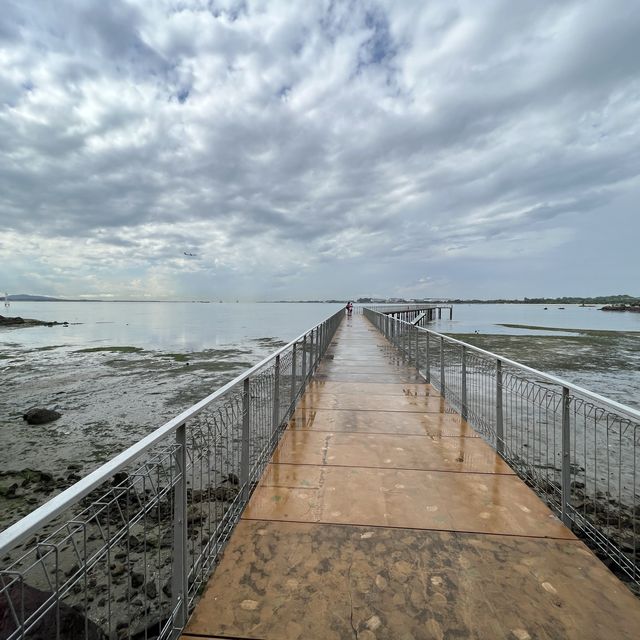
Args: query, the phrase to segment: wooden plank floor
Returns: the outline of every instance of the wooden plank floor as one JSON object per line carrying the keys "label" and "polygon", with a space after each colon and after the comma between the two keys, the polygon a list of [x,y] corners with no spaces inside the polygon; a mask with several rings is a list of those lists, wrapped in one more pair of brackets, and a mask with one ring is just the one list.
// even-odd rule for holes
{"label": "wooden plank floor", "polygon": [[184,633],[183,640],[198,638],[273,639],[423,639],[474,638],[491,640],[640,638],[640,602],[593,556],[473,430],[426,384],[399,361],[386,341],[361,315],[344,320],[316,377],[308,389],[229,543],[224,555]]}

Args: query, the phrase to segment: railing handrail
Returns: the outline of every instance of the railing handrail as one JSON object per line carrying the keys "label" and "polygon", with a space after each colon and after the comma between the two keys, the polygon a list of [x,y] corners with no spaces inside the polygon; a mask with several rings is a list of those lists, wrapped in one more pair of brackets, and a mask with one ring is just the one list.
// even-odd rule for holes
{"label": "railing handrail", "polygon": [[151,433],[90,473],[0,533],[0,556],[4,555],[58,515],[93,491],[120,470],[138,458],[168,435],[177,430],[182,424],[195,417],[213,402],[261,369],[268,363],[289,348],[301,341],[308,334],[335,316],[341,310],[337,310],[326,318],[302,333],[297,337],[267,356],[258,363],[178,415],[156,429]]}
{"label": "railing handrail", "polygon": [[[605,397],[559,377],[541,371],[505,357],[495,353],[485,350],[476,346],[424,327],[415,326],[408,322],[394,318],[393,321],[398,322],[442,338],[452,343],[457,344],[473,351],[489,357],[495,360],[499,360],[503,363],[523,370],[554,384],[565,387],[586,397],[609,406],[613,408],[617,411],[624,414],[635,421],[640,421],[640,411],[611,399]],[[377,314],[385,315],[370,307],[364,307]]]}

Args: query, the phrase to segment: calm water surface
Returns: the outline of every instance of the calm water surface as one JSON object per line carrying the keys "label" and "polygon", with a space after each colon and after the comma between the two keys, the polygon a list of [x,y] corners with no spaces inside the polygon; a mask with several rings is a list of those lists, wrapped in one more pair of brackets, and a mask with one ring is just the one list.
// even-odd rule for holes
{"label": "calm water surface", "polygon": [[[36,348],[56,344],[71,346],[94,347],[104,345],[141,347],[147,349],[187,352],[228,345],[246,344],[247,340],[268,337],[288,341],[337,310],[341,305],[321,304],[251,303],[212,303],[208,304],[153,302],[138,303],[132,302],[119,303],[13,302],[6,315],[16,315],[48,321],[69,322],[75,325],[65,329],[43,327],[0,333],[0,345],[10,343]],[[598,307],[583,307],[567,304],[563,310],[557,305],[499,304],[454,304],[453,320],[443,319],[430,325],[436,330],[448,333],[478,333],[520,335],[540,335],[548,332],[531,329],[506,327],[501,325],[514,324],[555,328],[640,332],[640,313],[601,312]]]}
{"label": "calm water surface", "polygon": [[73,303],[65,302],[14,302],[4,315],[19,316],[41,320],[74,323],[69,327],[36,327],[0,333],[0,344],[9,342],[35,348],[56,344],[67,346],[93,347],[109,345],[116,346],[131,346],[154,350],[189,352],[224,346],[246,344],[249,340],[267,337],[287,342],[322,320],[341,306],[333,304],[221,303],[111,302],[98,303],[88,302]]}
{"label": "calm water surface", "polygon": [[453,320],[443,319],[434,324],[434,328],[445,333],[478,333],[525,335],[540,335],[546,333],[528,329],[519,329],[500,326],[504,324],[514,324],[555,328],[618,331],[640,331],[640,313],[600,311],[599,307],[581,307],[577,305],[566,305],[564,309],[559,305],[499,304],[454,305]]}

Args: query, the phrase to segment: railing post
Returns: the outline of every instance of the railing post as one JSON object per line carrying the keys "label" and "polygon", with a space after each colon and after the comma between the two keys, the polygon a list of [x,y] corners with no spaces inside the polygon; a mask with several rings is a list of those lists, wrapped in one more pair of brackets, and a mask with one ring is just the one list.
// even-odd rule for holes
{"label": "railing post", "polygon": [[307,338],[306,334],[303,338],[302,347],[302,388],[304,388],[306,379],[307,369]]}
{"label": "railing post", "polygon": [[177,478],[174,488],[174,512],[173,516],[174,540],[174,546],[172,560],[172,598],[174,611],[177,606],[177,622],[182,626],[186,626],[188,614],[188,550],[187,511],[187,448],[186,423],[179,426],[176,432],[176,444],[175,461],[177,469]]}
{"label": "railing post", "polygon": [[406,326],[404,323],[401,325],[402,335],[401,349],[403,360],[407,359],[406,358]]}
{"label": "railing post", "polygon": [[440,391],[442,398],[446,398],[445,379],[445,374],[444,351],[444,339],[442,336],[440,339],[440,384],[441,388]]}
{"label": "railing post", "polygon": [[275,359],[274,376],[273,400],[272,429],[273,433],[276,433],[280,423],[280,355],[277,355]]}
{"label": "railing post", "polygon": [[290,398],[291,410],[293,413],[296,396],[297,375],[297,345],[295,342],[292,347],[292,362],[291,385],[291,396]]}
{"label": "railing post", "polygon": [[426,365],[425,378],[427,383],[430,384],[431,380],[431,376],[430,374],[431,370],[430,347],[430,334],[431,333],[427,332],[426,337]]}
{"label": "railing post", "polygon": [[249,481],[250,459],[250,378],[244,379],[243,394],[242,431],[240,470],[240,484],[242,488],[242,497],[244,502],[248,501],[249,495]]}
{"label": "railing post", "polygon": [[310,333],[310,347],[309,370],[309,376],[313,375],[315,367],[315,362],[314,339],[314,329],[312,329]]}
{"label": "railing post", "polygon": [[462,378],[461,383],[461,404],[462,402],[461,411],[461,416],[463,420],[467,420],[468,416],[467,403],[467,352],[466,347],[462,346],[461,363],[461,374]]}
{"label": "railing post", "polygon": [[416,369],[419,375],[419,338],[420,332],[418,328],[416,326],[415,333],[416,331],[415,348],[415,363]]}
{"label": "railing post", "polygon": [[570,402],[569,389],[563,386],[562,395],[562,454],[561,477],[561,518],[563,522],[567,527],[571,527],[571,519],[569,513],[570,508],[571,488],[570,484],[571,480],[570,455]]}
{"label": "railing post", "polygon": [[496,436],[496,447],[497,451],[500,455],[504,455],[504,434],[503,411],[503,392],[502,369],[502,363],[500,359],[497,359],[496,364]]}
{"label": "railing post", "polygon": [[405,342],[404,346],[406,353],[406,359],[408,364],[410,364],[411,356],[411,332],[410,325],[406,324],[407,321],[405,319],[405,326],[404,324],[405,334]]}

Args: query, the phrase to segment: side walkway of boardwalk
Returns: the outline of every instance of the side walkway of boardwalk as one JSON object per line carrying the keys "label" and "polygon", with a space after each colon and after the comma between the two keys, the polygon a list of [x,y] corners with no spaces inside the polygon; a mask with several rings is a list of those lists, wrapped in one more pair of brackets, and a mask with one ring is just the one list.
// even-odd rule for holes
{"label": "side walkway of boardwalk", "polygon": [[182,638],[273,639],[420,639],[464,638],[561,639],[640,638],[640,603],[550,511],[477,434],[441,399],[436,391],[401,363],[386,340],[360,315],[342,322],[326,358],[307,390],[241,520]]}

